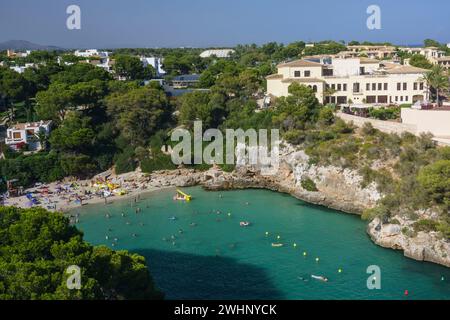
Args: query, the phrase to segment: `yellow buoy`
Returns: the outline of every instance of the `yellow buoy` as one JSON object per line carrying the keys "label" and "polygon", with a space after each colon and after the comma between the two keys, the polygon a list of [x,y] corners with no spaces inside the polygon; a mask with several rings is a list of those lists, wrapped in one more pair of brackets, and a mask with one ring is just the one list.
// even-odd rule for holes
{"label": "yellow buoy", "polygon": [[277,237],[277,239],[280,239],[281,238],[279,234]]}
{"label": "yellow buoy", "polygon": [[231,216],[231,213],[228,213],[228,216]]}
{"label": "yellow buoy", "polygon": [[267,237],[269,234],[269,232],[266,231],[265,234]]}
{"label": "yellow buoy", "polygon": [[298,245],[295,243],[292,245],[295,247]]}
{"label": "yellow buoy", "polygon": [[319,262],[319,258],[317,256],[315,260],[317,262]]}
{"label": "yellow buoy", "polygon": [[342,273],[342,269],[340,267],[338,270],[338,273]]}
{"label": "yellow buoy", "polygon": [[306,256],[307,254],[306,250],[304,253],[303,251],[303,256]]}

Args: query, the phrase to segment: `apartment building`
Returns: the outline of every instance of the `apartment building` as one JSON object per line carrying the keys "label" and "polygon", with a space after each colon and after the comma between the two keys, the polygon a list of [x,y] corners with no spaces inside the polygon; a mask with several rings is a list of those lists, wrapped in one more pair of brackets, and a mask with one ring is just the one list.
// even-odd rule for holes
{"label": "apartment building", "polygon": [[445,52],[436,47],[417,47],[413,48],[403,47],[399,47],[399,50],[402,51],[406,52],[410,54],[419,54],[425,56],[429,61],[433,61],[433,59],[435,59],[440,58],[445,56]]}
{"label": "apartment building", "polygon": [[287,96],[289,86],[295,82],[305,85],[313,89],[318,100],[322,103],[351,104],[406,104],[426,100],[428,91],[423,77],[427,70],[414,67],[395,64],[367,58],[338,58],[331,56],[320,56],[278,64],[278,73],[267,76],[267,94],[277,97]]}
{"label": "apartment building", "polygon": [[354,57],[358,56],[365,55],[369,58],[376,59],[385,59],[394,58],[396,55],[396,48],[392,46],[386,46],[366,45],[351,45],[346,47],[348,51],[346,51],[349,55],[353,55]]}
{"label": "apartment building", "polygon": [[450,71],[450,56],[442,56],[444,57],[437,58],[432,60],[432,63],[435,64],[439,65],[445,69]]}

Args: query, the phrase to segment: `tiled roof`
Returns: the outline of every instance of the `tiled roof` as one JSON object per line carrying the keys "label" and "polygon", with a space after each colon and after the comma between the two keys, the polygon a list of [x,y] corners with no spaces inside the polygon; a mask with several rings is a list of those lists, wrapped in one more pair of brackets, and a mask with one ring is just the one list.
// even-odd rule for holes
{"label": "tiled roof", "polygon": [[279,64],[277,67],[321,67],[322,65],[322,64],[314,62],[304,60],[300,59],[301,60],[296,60],[289,62]]}
{"label": "tiled roof", "polygon": [[398,67],[387,70],[386,72],[390,74],[413,74],[417,73],[417,74],[421,73],[425,73],[429,71],[430,70],[415,67],[413,66],[398,66]]}
{"label": "tiled roof", "polygon": [[281,74],[272,74],[267,76],[266,75],[266,79],[279,79],[283,78],[283,75]]}
{"label": "tiled roof", "polygon": [[367,58],[363,57],[358,58],[360,59],[360,63],[363,64],[373,64],[380,63],[380,61],[375,59],[373,59]]}
{"label": "tiled roof", "polygon": [[281,81],[284,83],[290,83],[294,82],[305,83],[312,83],[325,82],[324,80],[316,78],[288,78]]}

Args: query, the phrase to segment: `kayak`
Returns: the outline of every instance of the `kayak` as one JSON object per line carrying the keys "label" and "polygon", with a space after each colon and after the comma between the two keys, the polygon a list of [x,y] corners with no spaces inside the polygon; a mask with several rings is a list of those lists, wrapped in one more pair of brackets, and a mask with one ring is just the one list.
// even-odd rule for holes
{"label": "kayak", "polygon": [[284,245],[281,243],[272,243],[272,245],[271,243],[272,247],[281,247]]}

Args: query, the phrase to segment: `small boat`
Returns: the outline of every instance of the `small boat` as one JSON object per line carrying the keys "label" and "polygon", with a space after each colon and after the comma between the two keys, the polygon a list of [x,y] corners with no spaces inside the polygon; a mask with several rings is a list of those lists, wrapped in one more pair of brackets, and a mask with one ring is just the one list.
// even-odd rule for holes
{"label": "small boat", "polygon": [[283,245],[283,243],[272,243],[272,245],[271,243],[272,247],[282,247]]}
{"label": "small boat", "polygon": [[314,275],[311,275],[311,278],[325,282],[329,281],[328,280],[326,277]]}
{"label": "small boat", "polygon": [[168,219],[173,221],[177,219],[175,216],[172,216],[168,218]]}
{"label": "small boat", "polygon": [[250,222],[246,221],[241,221],[240,224],[241,227],[245,227],[250,225]]}

